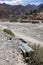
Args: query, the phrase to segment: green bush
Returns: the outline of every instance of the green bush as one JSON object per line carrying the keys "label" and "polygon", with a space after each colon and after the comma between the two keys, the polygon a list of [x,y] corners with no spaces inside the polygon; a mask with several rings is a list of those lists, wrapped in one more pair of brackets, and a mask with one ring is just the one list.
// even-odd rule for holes
{"label": "green bush", "polygon": [[3,31],[8,34],[12,36],[14,36],[14,35],[11,30],[7,29],[4,29]]}
{"label": "green bush", "polygon": [[27,15],[24,15],[20,18],[24,19],[27,19]]}

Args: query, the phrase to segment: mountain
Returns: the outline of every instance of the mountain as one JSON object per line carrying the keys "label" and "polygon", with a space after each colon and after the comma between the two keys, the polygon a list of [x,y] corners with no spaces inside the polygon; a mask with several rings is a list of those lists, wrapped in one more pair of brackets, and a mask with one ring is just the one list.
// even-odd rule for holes
{"label": "mountain", "polygon": [[27,11],[36,9],[39,8],[35,5],[33,5],[27,4],[29,5],[25,6],[27,10]]}
{"label": "mountain", "polygon": [[38,9],[39,11],[43,11],[43,4],[40,4]]}
{"label": "mountain", "polygon": [[0,18],[3,17],[7,18],[9,15],[21,15],[23,13],[24,14],[30,10],[37,9],[39,10],[37,11],[41,10],[39,11],[43,10],[43,4],[37,5],[39,6],[33,5],[31,5],[29,4],[25,6],[19,5],[10,5],[3,3],[2,5],[0,2]]}
{"label": "mountain", "polygon": [[0,18],[8,18],[9,14],[11,14],[11,11],[7,9],[1,4],[0,5]]}
{"label": "mountain", "polygon": [[[13,14],[16,14],[17,13],[17,14],[21,14],[21,12],[24,13],[32,9],[37,9],[37,6],[36,5],[30,5],[29,3],[28,5],[25,6],[22,6],[22,5],[9,5],[4,3],[2,4],[4,7],[7,8],[8,10],[11,10],[13,12]],[[17,12],[18,12],[18,13]]]}
{"label": "mountain", "polygon": [[24,6],[20,5],[16,6],[13,6],[11,9],[12,13],[16,15],[19,15],[23,13],[26,13],[26,10]]}
{"label": "mountain", "polygon": [[0,5],[2,6],[6,9],[12,12],[12,14],[17,15],[21,15],[19,14],[25,13],[30,10],[32,9],[36,9],[38,7],[34,5],[30,5],[30,4],[26,6],[18,5],[9,5],[4,3]]}
{"label": "mountain", "polygon": [[26,11],[24,6],[20,5],[10,5],[3,3],[2,6],[6,8],[5,9],[9,10],[13,13],[11,14],[18,15],[22,13],[25,13]]}

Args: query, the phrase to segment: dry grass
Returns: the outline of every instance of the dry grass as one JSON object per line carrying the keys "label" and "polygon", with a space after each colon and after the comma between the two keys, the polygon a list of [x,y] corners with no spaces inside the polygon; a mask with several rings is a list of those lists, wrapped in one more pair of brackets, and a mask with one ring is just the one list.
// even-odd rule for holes
{"label": "dry grass", "polygon": [[28,64],[33,65],[43,65],[43,47],[40,47],[40,45],[36,46],[38,45],[32,45],[34,46],[30,46],[35,50],[33,56],[31,56],[31,58],[29,60]]}

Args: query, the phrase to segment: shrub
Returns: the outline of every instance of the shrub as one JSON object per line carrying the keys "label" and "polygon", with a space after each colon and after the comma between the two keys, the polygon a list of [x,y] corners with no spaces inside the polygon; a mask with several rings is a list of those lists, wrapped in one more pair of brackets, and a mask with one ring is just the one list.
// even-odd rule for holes
{"label": "shrub", "polygon": [[14,35],[11,30],[7,29],[4,29],[3,31],[8,34],[12,36],[14,36]]}
{"label": "shrub", "polygon": [[33,57],[32,55],[28,63],[28,64],[33,65],[43,65],[43,47],[41,47],[38,45],[39,46],[33,45],[32,47],[35,51],[33,55]]}
{"label": "shrub", "polygon": [[27,15],[24,15],[20,18],[24,19],[27,19]]}

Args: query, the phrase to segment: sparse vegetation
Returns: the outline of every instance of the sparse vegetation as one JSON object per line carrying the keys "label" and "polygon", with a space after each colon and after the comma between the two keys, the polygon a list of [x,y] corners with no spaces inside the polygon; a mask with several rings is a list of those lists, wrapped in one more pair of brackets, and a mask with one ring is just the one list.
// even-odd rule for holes
{"label": "sparse vegetation", "polygon": [[30,19],[35,20],[37,15],[37,10],[31,10],[30,9],[29,14]]}
{"label": "sparse vegetation", "polygon": [[32,47],[35,51],[33,55],[32,57],[31,55],[31,59],[30,57],[28,64],[33,65],[43,65],[43,47],[40,47],[40,45],[36,46],[38,45],[33,45]]}
{"label": "sparse vegetation", "polygon": [[12,15],[11,17],[10,15],[10,22],[17,22],[17,17]]}
{"label": "sparse vegetation", "polygon": [[3,31],[8,34],[12,36],[14,36],[14,35],[11,30],[7,29],[4,29]]}
{"label": "sparse vegetation", "polygon": [[27,15],[24,15],[20,18],[24,19],[27,19]]}
{"label": "sparse vegetation", "polygon": [[[0,5],[0,18],[3,21],[7,20],[11,22],[20,22],[21,20],[19,20],[21,18],[21,19],[28,19],[28,20],[42,20],[43,19],[43,4],[41,4],[37,6],[35,5],[36,6],[30,4],[30,5],[27,5],[27,6],[21,6],[21,5],[18,6],[18,5],[17,6],[14,5],[13,7],[12,5],[9,6],[8,4],[4,4],[4,5],[2,4]],[[6,5],[4,6],[4,5]],[[23,15],[21,16],[21,15]],[[6,8],[7,7],[7,8]],[[3,20],[4,19],[4,20]]]}

